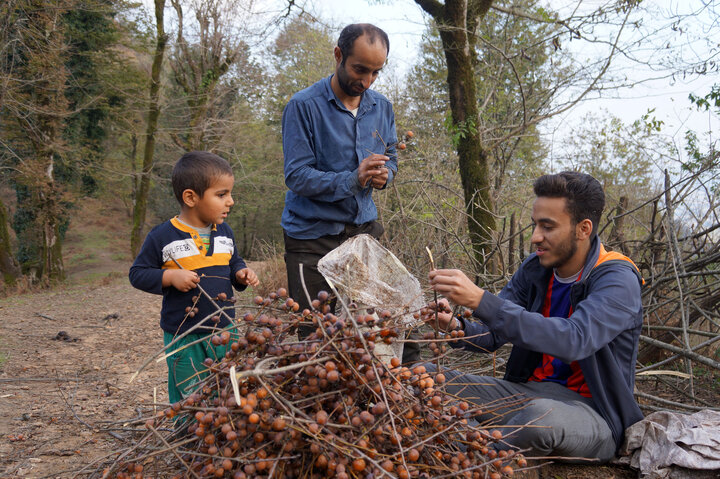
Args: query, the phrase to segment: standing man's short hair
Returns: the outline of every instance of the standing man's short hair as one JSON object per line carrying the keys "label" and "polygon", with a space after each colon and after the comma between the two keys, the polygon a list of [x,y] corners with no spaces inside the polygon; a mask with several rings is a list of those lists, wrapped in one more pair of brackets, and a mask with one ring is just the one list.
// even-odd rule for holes
{"label": "standing man's short hair", "polygon": [[592,222],[593,226],[592,234],[597,234],[598,227],[601,215],[605,206],[605,196],[602,186],[595,178],[590,175],[577,172],[565,171],[560,173],[544,175],[536,179],[533,185],[534,192],[537,197],[566,198],[566,208],[575,225],[587,218]]}
{"label": "standing man's short hair", "polygon": [[382,42],[386,48],[389,55],[389,39],[387,34],[381,29],[374,25],[366,23],[350,24],[343,29],[340,34],[337,45],[340,49],[343,57],[342,64],[344,66],[346,59],[351,55],[355,40],[363,35],[367,35],[369,43],[373,44],[378,40]]}

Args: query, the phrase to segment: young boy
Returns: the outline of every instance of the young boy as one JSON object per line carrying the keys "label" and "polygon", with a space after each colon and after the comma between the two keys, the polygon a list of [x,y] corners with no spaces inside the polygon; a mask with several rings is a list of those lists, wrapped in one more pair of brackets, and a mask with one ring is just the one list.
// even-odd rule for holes
{"label": "young boy", "polygon": [[168,357],[168,388],[170,403],[178,402],[192,392],[195,384],[205,375],[197,373],[206,369],[202,362],[208,357],[214,359],[224,357],[227,345],[212,345],[211,334],[230,325],[229,317],[234,319],[234,311],[231,307],[220,313],[202,293],[198,285],[221,307],[233,306],[230,300],[233,296],[232,285],[240,292],[249,285],[257,286],[259,282],[255,272],[249,268],[236,252],[233,231],[224,221],[234,202],[231,195],[234,182],[233,172],[227,161],[212,153],[198,151],[187,153],[180,158],[172,170],[172,188],[181,208],[180,215],[155,227],[148,233],[141,250],[129,272],[130,281],[133,286],[146,292],[163,295],[160,325],[164,332],[165,345],[194,326],[202,324],[180,340],[170,349],[175,351],[192,342],[203,340]]}

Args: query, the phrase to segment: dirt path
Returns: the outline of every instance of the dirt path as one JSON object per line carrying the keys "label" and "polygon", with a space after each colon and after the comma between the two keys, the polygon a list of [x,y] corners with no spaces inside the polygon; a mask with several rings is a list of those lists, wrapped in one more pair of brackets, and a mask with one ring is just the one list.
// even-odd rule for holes
{"label": "dirt path", "polygon": [[156,386],[159,400],[164,400],[165,365],[154,363],[131,384],[129,378],[145,359],[163,346],[158,326],[160,298],[135,290],[123,279],[117,279],[109,285],[64,288],[48,292],[18,296],[0,300],[0,350],[4,356],[0,376],[0,477],[64,477],[117,447],[111,435],[100,431],[106,424],[135,416],[135,405],[151,405]]}

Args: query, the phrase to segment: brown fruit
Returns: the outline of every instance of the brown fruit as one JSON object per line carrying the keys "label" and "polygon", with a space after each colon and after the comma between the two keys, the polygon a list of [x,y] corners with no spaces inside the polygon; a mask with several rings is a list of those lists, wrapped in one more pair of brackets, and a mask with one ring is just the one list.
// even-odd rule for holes
{"label": "brown fruit", "polygon": [[323,425],[327,424],[328,418],[328,413],[323,410],[321,410],[316,413],[316,422],[321,425]]}
{"label": "brown fruit", "polygon": [[357,472],[361,472],[362,471],[366,468],[366,464],[364,460],[362,458],[358,458],[353,461],[352,466],[353,470]]}
{"label": "brown fruit", "polygon": [[322,469],[326,469],[328,464],[328,460],[326,456],[322,454],[317,457],[315,464],[317,467]]}
{"label": "brown fruit", "polygon": [[281,431],[285,429],[287,425],[285,420],[281,418],[276,418],[273,422],[272,426],[273,430],[277,431]]}
{"label": "brown fruit", "polygon": [[420,454],[418,450],[413,448],[408,453],[408,458],[409,460],[414,462],[418,460],[420,456]]}

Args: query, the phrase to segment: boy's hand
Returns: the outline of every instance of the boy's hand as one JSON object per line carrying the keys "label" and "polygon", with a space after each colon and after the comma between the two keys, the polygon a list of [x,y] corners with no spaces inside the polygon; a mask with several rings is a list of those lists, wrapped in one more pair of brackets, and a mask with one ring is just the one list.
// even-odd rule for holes
{"label": "boy's hand", "polygon": [[195,271],[187,270],[169,269],[164,271],[162,281],[164,287],[171,286],[182,292],[187,292],[196,287],[200,280],[199,276]]}
{"label": "boy's hand", "polygon": [[236,278],[238,282],[245,285],[249,285],[254,287],[259,285],[259,280],[256,274],[252,269],[248,268],[244,268],[236,272]]}

